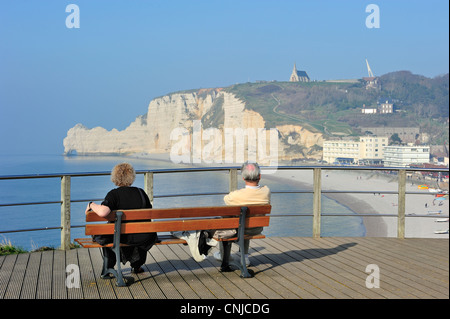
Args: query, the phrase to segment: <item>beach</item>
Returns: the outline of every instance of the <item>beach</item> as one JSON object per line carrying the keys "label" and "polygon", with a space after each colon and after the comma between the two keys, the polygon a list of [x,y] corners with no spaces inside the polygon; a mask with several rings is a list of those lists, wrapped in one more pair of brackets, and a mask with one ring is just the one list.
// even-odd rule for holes
{"label": "beach", "polygon": [[[383,194],[382,191],[398,191],[397,175],[386,175],[380,172],[372,171],[343,171],[322,169],[322,187],[323,195],[336,201],[358,214],[388,214],[396,216],[377,216],[373,217],[367,216],[363,218],[367,237],[397,237],[398,194]],[[422,194],[406,194],[406,203],[405,237],[426,238],[449,238],[449,234],[436,234],[435,231],[446,231],[449,227],[449,221],[444,221],[444,216],[448,216],[449,208],[449,200],[439,201],[433,201],[436,195],[425,189],[418,189],[418,185],[406,180],[406,192],[418,192]],[[283,179],[287,184],[298,183],[305,187],[312,188],[313,178],[312,170],[284,170],[280,169],[273,175],[266,178]],[[343,194],[329,193],[324,192],[328,190],[351,191],[370,191],[370,194],[350,193]],[[433,217],[412,217],[416,215],[427,215]]]}

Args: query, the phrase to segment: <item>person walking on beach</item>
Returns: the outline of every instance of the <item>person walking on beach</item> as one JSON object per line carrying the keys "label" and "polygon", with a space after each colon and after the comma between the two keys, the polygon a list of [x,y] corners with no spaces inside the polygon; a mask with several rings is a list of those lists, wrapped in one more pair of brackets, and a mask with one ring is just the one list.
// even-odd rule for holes
{"label": "person walking on beach", "polygon": [[[270,190],[267,186],[262,186],[259,184],[261,177],[261,171],[259,165],[256,163],[251,163],[245,162],[241,168],[241,174],[245,184],[245,188],[231,192],[223,198],[226,205],[239,205],[270,204],[270,199],[271,195]],[[253,228],[245,228],[245,235],[257,235],[261,233],[264,227],[257,227]],[[244,240],[244,250],[245,258],[246,264],[250,266],[249,255],[249,250],[250,240]],[[216,259],[221,259],[220,252],[215,254]]]}
{"label": "person walking on beach", "polygon": [[[141,188],[131,187],[135,179],[135,171],[132,165],[127,163],[121,163],[114,167],[111,174],[111,181],[118,187],[109,191],[101,204],[90,202],[87,207],[85,213],[92,211],[101,217],[107,217],[113,210],[128,209],[153,208],[147,195]],[[138,233],[136,234],[125,234],[121,235],[120,242],[131,246],[120,247],[121,255],[121,261],[124,265],[128,261],[130,263],[134,273],[144,272],[141,266],[145,264],[147,253],[157,240],[157,233]],[[116,261],[116,257],[114,251],[108,247],[102,247],[103,254],[108,260],[107,268],[114,268]],[[95,235],[93,239],[102,246],[113,242],[113,235]]]}

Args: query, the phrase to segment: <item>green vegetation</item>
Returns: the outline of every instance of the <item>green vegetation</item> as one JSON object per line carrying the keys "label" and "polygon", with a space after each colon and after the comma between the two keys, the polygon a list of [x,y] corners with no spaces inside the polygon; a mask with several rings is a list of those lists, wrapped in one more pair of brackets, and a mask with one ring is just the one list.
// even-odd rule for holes
{"label": "green vegetation", "polygon": [[3,255],[8,255],[15,254],[26,253],[27,251],[19,247],[16,247],[11,244],[11,242],[4,239],[3,242],[0,243],[0,256]]}
{"label": "green vegetation", "polygon": [[[386,74],[378,78],[380,89],[366,89],[365,82],[361,81],[357,82],[270,82],[248,83],[233,85],[223,90],[234,94],[240,99],[246,102],[246,107],[259,113],[263,116],[266,122],[266,128],[271,128],[278,125],[289,124],[300,125],[313,132],[320,132],[327,136],[357,135],[361,133],[359,127],[383,126],[390,127],[419,127],[421,132],[429,134],[431,144],[448,143],[449,137],[447,120],[449,115],[449,74],[431,79],[405,71],[400,71]],[[371,107],[376,107],[379,102],[388,99],[393,102],[396,112],[392,114],[361,114],[362,106]]]}
{"label": "green vegetation", "polygon": [[[231,86],[225,90],[234,94],[246,103],[246,107],[263,115],[266,122],[266,129],[284,124],[295,124],[300,125],[313,132],[320,132],[326,134],[330,132],[345,135],[351,135],[356,134],[350,125],[336,120],[336,116],[343,116],[352,112],[354,108],[368,101],[371,97],[371,93],[367,91],[361,83],[342,83],[320,82],[271,82],[267,83],[248,83]],[[348,93],[351,88],[357,91],[348,98]]]}
{"label": "green vegetation", "polygon": [[289,124],[293,122],[299,122],[295,118],[291,118],[273,111],[278,104],[276,98],[271,94],[282,89],[277,84],[257,83],[246,83],[244,84],[237,84],[225,89],[225,91],[232,93],[241,100],[246,102],[246,107],[261,114],[266,122],[266,128],[276,127],[275,125]]}
{"label": "green vegetation", "polygon": [[418,117],[435,118],[441,117],[446,118],[449,116],[449,74],[430,79],[419,75],[415,75],[408,71],[401,71],[386,74],[380,77],[382,85],[382,92],[385,96],[395,100],[398,106],[403,110],[414,114]]}

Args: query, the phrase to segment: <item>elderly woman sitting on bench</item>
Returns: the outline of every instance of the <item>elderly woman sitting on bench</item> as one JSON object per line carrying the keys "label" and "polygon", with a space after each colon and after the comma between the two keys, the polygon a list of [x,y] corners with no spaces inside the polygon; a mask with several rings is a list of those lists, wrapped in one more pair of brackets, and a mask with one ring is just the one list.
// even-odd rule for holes
{"label": "elderly woman sitting on bench", "polygon": [[[101,204],[90,202],[86,209],[86,215],[89,211],[93,211],[101,217],[107,217],[112,211],[124,209],[129,209],[152,208],[149,198],[141,188],[131,186],[135,179],[135,171],[132,165],[127,163],[121,163],[114,167],[111,174],[111,180],[118,187],[109,191]],[[157,233],[139,233],[135,234],[125,234],[121,235],[120,242],[130,246],[121,247],[121,261],[124,265],[129,260],[134,273],[138,273],[143,271],[141,266],[145,263],[148,250],[155,244],[157,237]],[[102,247],[103,254],[108,263],[107,268],[114,268],[116,261],[116,257],[114,251],[108,247]],[[108,244],[113,242],[113,235],[97,235],[92,239],[102,245]]]}

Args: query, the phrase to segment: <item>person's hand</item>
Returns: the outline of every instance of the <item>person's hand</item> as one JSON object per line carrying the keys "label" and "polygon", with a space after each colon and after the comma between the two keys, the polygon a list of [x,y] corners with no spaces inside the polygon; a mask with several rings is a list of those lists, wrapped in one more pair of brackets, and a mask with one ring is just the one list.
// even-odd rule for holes
{"label": "person's hand", "polygon": [[92,202],[89,202],[86,208],[85,213],[87,215],[89,211],[93,211],[92,210],[90,206]]}
{"label": "person's hand", "polygon": [[[110,214],[111,210],[109,207],[101,204],[98,204],[91,202],[87,205],[86,209],[85,214],[88,214],[88,212],[93,212],[99,216],[105,218]],[[95,209],[95,210],[93,209],[94,207]]]}

